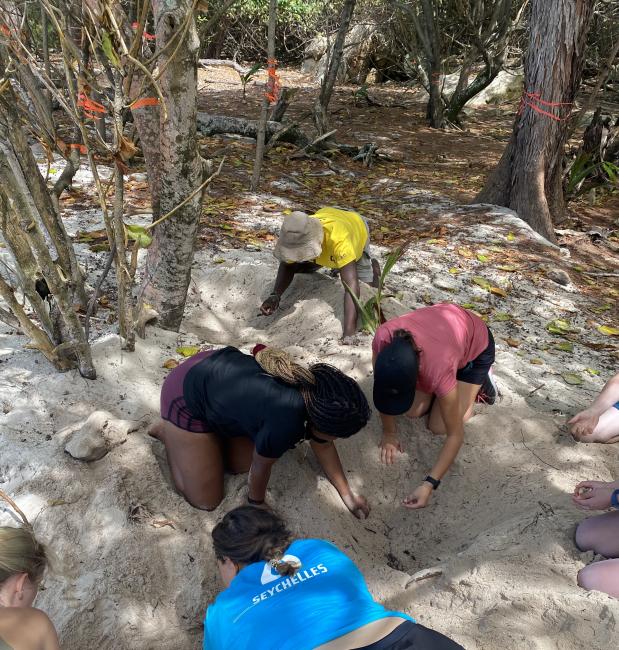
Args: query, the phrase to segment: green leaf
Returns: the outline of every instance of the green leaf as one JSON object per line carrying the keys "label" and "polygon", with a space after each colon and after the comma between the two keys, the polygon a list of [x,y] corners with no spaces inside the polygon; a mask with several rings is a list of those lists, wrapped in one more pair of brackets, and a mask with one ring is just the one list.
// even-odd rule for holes
{"label": "green leaf", "polygon": [[120,61],[114,49],[111,39],[110,35],[107,31],[102,29],[101,32],[102,48],[104,53],[107,58],[112,64],[116,68],[120,69]]}
{"label": "green leaf", "polygon": [[561,374],[562,377],[567,384],[574,385],[582,385],[584,382],[582,378],[579,374],[570,372],[566,372]]}
{"label": "green leaf", "polygon": [[585,371],[594,376],[598,376],[600,373],[601,372],[597,370],[592,368],[586,368]]}
{"label": "green leaf", "polygon": [[514,241],[515,241],[516,237],[514,233],[510,231],[506,237],[506,239],[511,242]]}
{"label": "green leaf", "polygon": [[557,349],[566,352],[573,352],[574,348],[573,344],[568,341],[564,341],[566,342],[562,342],[555,345],[555,349]]}
{"label": "green leaf", "polygon": [[508,321],[511,319],[511,315],[507,313],[503,312],[497,312],[493,314],[492,319],[495,321],[501,322]]}
{"label": "green leaf", "polygon": [[479,262],[486,263],[489,261],[489,257],[483,254],[479,253],[478,253],[476,257]]}
{"label": "green leaf", "polygon": [[200,351],[200,348],[196,346],[183,346],[181,347],[177,347],[176,350],[177,353],[184,357],[190,357],[196,354]]}
{"label": "green leaf", "polygon": [[129,239],[136,241],[138,248],[147,248],[151,245],[152,241],[152,236],[148,232],[144,226],[125,224],[126,234]]}
{"label": "green leaf", "polygon": [[615,327],[607,326],[598,326],[598,331],[603,334],[610,336],[619,336],[619,328]]}
{"label": "green leaf", "polygon": [[484,289],[489,291],[492,285],[491,284],[488,280],[480,276],[473,276],[472,279],[473,282]]}
{"label": "green leaf", "polygon": [[560,319],[555,319],[547,324],[546,327],[547,331],[553,334],[564,335],[570,333],[577,332],[578,330],[572,327],[572,325],[567,321]]}
{"label": "green leaf", "polygon": [[374,297],[369,300],[364,304],[358,298],[347,283],[343,282],[345,289],[350,295],[358,310],[361,320],[362,329],[372,334],[374,334],[380,324],[379,311],[374,308],[376,304],[376,298]]}

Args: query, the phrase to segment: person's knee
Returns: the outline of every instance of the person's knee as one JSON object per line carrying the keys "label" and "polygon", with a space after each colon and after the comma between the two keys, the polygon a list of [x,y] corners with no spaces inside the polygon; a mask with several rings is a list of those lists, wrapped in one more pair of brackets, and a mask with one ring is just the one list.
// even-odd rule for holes
{"label": "person's knee", "polygon": [[206,498],[196,498],[185,494],[185,498],[189,504],[195,508],[207,511],[212,511],[216,509],[220,504],[223,499],[223,494],[221,497],[208,499]]}
{"label": "person's knee", "polygon": [[586,519],[577,526],[574,536],[575,543],[578,549],[583,552],[589,551],[595,549],[595,536],[592,532],[591,527],[590,520]]}
{"label": "person's knee", "polygon": [[586,590],[603,591],[601,588],[600,579],[602,577],[603,569],[601,571],[599,566],[601,562],[590,564],[579,571],[577,577],[577,585]]}

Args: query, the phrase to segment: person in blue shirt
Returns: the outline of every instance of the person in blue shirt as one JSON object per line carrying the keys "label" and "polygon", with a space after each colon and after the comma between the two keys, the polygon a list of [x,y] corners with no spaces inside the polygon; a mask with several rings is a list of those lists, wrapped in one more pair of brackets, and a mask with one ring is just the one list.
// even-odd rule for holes
{"label": "person in blue shirt", "polygon": [[334,444],[335,439],[351,437],[365,426],[371,413],[366,397],[355,381],[330,365],[320,363],[307,368],[297,364],[285,351],[256,345],[253,356],[228,345],[222,349],[200,352],[173,369],[162,386],[160,405],[161,420],[150,428],[149,433],[164,443],[175,486],[194,507],[209,510],[216,508],[223,498],[224,470],[234,473],[249,472],[248,500],[256,505],[264,501],[272,466],[285,452],[304,440],[308,440],[325,473],[350,511],[359,518],[368,516],[369,508],[366,499],[351,490]]}
{"label": "person in blue shirt", "polygon": [[226,588],[206,610],[203,650],[342,650],[354,648],[364,650],[462,650],[461,646],[442,634],[418,624],[406,614],[387,610],[373,599],[359,570],[348,557],[329,542],[317,539],[293,539],[284,521],[270,509],[253,506],[241,506],[227,513],[212,531],[214,550],[222,580]]}

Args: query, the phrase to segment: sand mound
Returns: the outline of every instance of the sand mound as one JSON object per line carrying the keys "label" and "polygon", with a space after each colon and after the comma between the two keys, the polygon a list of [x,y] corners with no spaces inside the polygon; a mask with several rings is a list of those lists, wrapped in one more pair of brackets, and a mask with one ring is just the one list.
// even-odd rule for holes
{"label": "sand mound", "polygon": [[[115,335],[97,341],[93,352],[100,379],[90,383],[74,373],[56,374],[36,353],[18,348],[24,341],[6,334],[3,338],[0,486],[14,496],[57,555],[55,571],[47,580],[39,604],[54,618],[65,648],[199,649],[204,608],[219,589],[208,533],[224,511],[245,501],[246,476],[227,477],[225,501],[215,514],[193,510],[172,489],[162,445],[144,435],[147,421],[157,412],[159,387],[166,373],[161,364],[182,344],[233,344],[246,348],[259,341],[287,347],[307,361],[325,359],[354,375],[371,394],[370,338],[353,348],[340,346],[342,295],[340,283],[325,274],[297,278],[279,313],[269,318],[257,315],[260,300],[269,293],[276,266],[269,253],[228,252],[223,263],[209,269],[205,253],[197,258],[183,333],[178,335],[152,328],[133,354],[122,353]],[[288,519],[298,535],[329,538],[353,556],[367,576],[371,590],[390,607],[409,612],[421,622],[453,636],[467,648],[600,649],[614,647],[619,603],[599,594],[583,592],[575,584],[576,571],[592,558],[577,552],[572,543],[573,526],[584,515],[572,507],[567,496],[576,481],[591,477],[606,479],[617,473],[616,449],[595,445],[576,445],[560,428],[564,420],[547,400],[544,413],[538,408],[558,387],[556,378],[548,376],[544,388],[531,395],[540,371],[499,341],[497,372],[504,398],[499,405],[482,408],[468,426],[465,444],[454,467],[427,510],[412,513],[399,507],[400,498],[425,475],[442,444],[418,422],[401,422],[400,428],[406,451],[393,468],[379,465],[377,450],[380,428],[376,413],[363,433],[337,444],[352,486],[367,496],[373,509],[369,520],[358,522],[347,512],[304,445],[291,452],[275,465],[268,498]],[[72,459],[63,451],[66,440],[94,409],[141,423],[137,431],[126,434],[102,460],[87,464]],[[431,281],[436,265],[449,264],[418,249],[414,260],[403,260],[392,281],[405,308],[419,303],[419,282],[438,299],[443,296]],[[567,395],[562,384],[565,411],[590,398],[590,394]],[[411,575],[430,567],[439,575],[409,584]],[[0,513],[0,521],[10,521],[8,513]]]}

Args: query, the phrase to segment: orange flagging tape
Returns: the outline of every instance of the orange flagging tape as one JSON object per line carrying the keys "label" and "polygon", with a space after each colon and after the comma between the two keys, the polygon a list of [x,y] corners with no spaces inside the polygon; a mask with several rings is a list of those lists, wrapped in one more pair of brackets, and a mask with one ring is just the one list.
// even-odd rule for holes
{"label": "orange flagging tape", "polygon": [[70,144],[68,145],[69,149],[78,149],[80,154],[86,155],[87,151],[86,146],[83,144]]}
{"label": "orange flagging tape", "polygon": [[520,103],[518,111],[518,115],[521,115],[527,106],[536,112],[558,122],[567,120],[569,118],[571,110],[569,111],[567,115],[562,117],[541,107],[541,106],[560,110],[560,107],[566,106],[570,107],[574,104],[570,102],[549,102],[541,99],[540,93],[532,93],[524,91]]}
{"label": "orange flagging tape", "polygon": [[266,91],[265,95],[268,100],[270,105],[274,105],[278,100],[281,87],[279,77],[276,73],[277,60],[273,59],[267,59],[267,72],[268,76],[267,81]]}
{"label": "orange flagging tape", "polygon": [[129,107],[133,110],[137,110],[137,109],[148,106],[155,106],[159,104],[159,99],[154,97],[148,97],[146,98],[142,98],[138,99],[131,103]]}
{"label": "orange flagging tape", "polygon": [[[155,40],[156,36],[152,34],[148,33],[144,31],[142,35],[144,39],[149,40]],[[132,22],[132,29],[136,30],[138,26],[138,22],[134,22],[133,24]]]}
{"label": "orange flagging tape", "polygon": [[97,119],[107,112],[103,105],[90,99],[84,92],[80,92],[78,96],[78,106],[82,108],[84,113],[85,117],[92,119]]}

